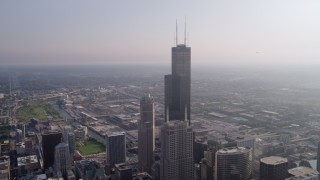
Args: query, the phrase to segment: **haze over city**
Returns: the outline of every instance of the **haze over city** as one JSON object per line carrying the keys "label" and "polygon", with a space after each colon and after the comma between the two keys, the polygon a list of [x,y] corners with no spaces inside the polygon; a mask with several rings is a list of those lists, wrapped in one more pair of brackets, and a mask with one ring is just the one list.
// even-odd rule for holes
{"label": "haze over city", "polygon": [[317,64],[320,57],[319,45],[320,41],[320,13],[319,8],[320,2],[316,0],[303,1],[297,0],[278,0],[258,1],[253,0],[233,1],[216,0],[212,1],[163,1],[159,2],[147,1],[96,1],[92,2],[84,1],[32,1],[2,1],[0,8],[0,58],[1,65],[96,64],[120,63],[129,64],[168,64],[170,57],[169,47],[174,46],[175,23],[178,19],[179,31],[179,42],[183,43],[183,33],[185,16],[187,20],[188,45],[192,45],[193,64],[228,64],[239,65],[286,64]]}
{"label": "haze over city", "polygon": [[0,180],[299,180],[320,180],[320,49],[320,0],[269,0],[265,1],[249,0],[180,1],[98,1],[70,0],[42,1],[31,0],[27,1],[0,1]]}

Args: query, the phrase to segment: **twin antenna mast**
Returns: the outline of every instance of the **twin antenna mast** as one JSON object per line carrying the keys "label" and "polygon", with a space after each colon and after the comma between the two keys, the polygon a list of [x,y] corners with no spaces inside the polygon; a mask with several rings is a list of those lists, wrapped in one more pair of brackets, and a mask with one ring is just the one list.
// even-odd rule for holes
{"label": "twin antenna mast", "polygon": [[[184,31],[184,45],[187,46],[187,40],[186,25],[186,19],[185,17]],[[175,41],[175,42],[176,47],[179,43],[178,42],[178,23],[176,19],[176,26]]]}

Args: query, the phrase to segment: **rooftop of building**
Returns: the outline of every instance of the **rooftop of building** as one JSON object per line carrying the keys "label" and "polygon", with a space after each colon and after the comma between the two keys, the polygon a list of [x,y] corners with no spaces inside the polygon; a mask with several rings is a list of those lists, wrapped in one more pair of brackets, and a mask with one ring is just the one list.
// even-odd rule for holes
{"label": "rooftop of building", "polygon": [[141,101],[141,103],[153,103],[153,101],[154,101],[152,96],[149,94],[145,94],[147,95],[142,96]]}
{"label": "rooftop of building", "polygon": [[64,147],[62,148],[69,147],[69,145],[63,142],[59,143],[59,144],[55,146],[55,148],[59,148]]}
{"label": "rooftop of building", "polygon": [[118,163],[120,164],[115,164],[115,168],[121,171],[130,170],[132,169],[132,166],[125,163]]}
{"label": "rooftop of building", "polygon": [[107,135],[108,137],[115,136],[125,135],[125,132],[121,131],[122,132],[116,131],[112,131],[114,132],[108,132]]}
{"label": "rooftop of building", "polygon": [[38,161],[38,159],[36,155],[31,155],[29,156],[19,157],[17,158],[18,164],[18,166],[23,166],[28,164],[37,163]]}
{"label": "rooftop of building", "polygon": [[83,171],[91,170],[100,168],[100,167],[99,163],[94,160],[81,160],[76,162],[76,167],[82,170]]}
{"label": "rooftop of building", "polygon": [[300,177],[307,176],[305,177],[319,175],[319,172],[311,168],[301,166],[299,167],[298,167],[291,169],[288,170],[288,173],[292,175],[297,177],[302,176]]}
{"label": "rooftop of building", "polygon": [[56,130],[45,130],[44,132],[43,130],[41,134],[44,135],[58,134],[61,134],[61,132]]}
{"label": "rooftop of building", "polygon": [[7,169],[10,165],[10,157],[8,156],[0,156],[0,170],[2,170]]}
{"label": "rooftop of building", "polygon": [[167,122],[164,124],[168,127],[173,127],[177,125],[188,125],[188,120],[183,120],[185,121],[179,120],[171,120]]}
{"label": "rooftop of building", "polygon": [[269,156],[271,157],[266,157],[261,159],[260,162],[262,162],[266,164],[272,165],[276,165],[284,163],[287,163],[288,162],[287,158],[285,158],[277,156]]}
{"label": "rooftop of building", "polygon": [[9,161],[10,159],[10,157],[5,155],[4,156],[0,156],[0,163],[5,163]]}
{"label": "rooftop of building", "polygon": [[144,172],[139,172],[141,173],[138,173],[133,176],[133,180],[153,180],[153,179],[148,173]]}
{"label": "rooftop of building", "polygon": [[232,147],[228,148],[224,148],[217,151],[218,154],[231,154],[229,155],[234,154],[238,154],[247,152],[251,150],[250,148],[240,147]]}

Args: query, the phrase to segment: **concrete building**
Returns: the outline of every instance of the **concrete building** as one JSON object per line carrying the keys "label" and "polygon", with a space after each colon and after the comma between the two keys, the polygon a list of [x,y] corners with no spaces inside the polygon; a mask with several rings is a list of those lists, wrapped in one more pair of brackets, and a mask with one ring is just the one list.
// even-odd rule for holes
{"label": "concrete building", "polygon": [[71,155],[73,155],[75,151],[75,140],[76,142],[75,138],[75,134],[71,132],[69,133],[68,134],[68,139],[69,151]]}
{"label": "concrete building", "polygon": [[214,176],[215,157],[215,154],[217,150],[216,148],[211,148],[204,152],[204,158],[201,160],[200,165],[200,180],[209,180],[207,179],[213,180]]}
{"label": "concrete building", "polygon": [[319,180],[319,172],[311,168],[301,166],[296,168],[290,169],[288,171],[289,178],[285,179],[288,180]]}
{"label": "concrete building", "polygon": [[220,150],[216,152],[215,165],[215,179],[220,180],[246,180],[250,179],[252,172],[252,152],[251,148],[238,147],[234,147],[232,148],[228,148],[220,149]]}
{"label": "concrete building", "polygon": [[64,126],[63,131],[63,143],[64,141],[67,145],[69,143],[68,138],[68,134],[73,131],[72,130],[71,126]]}
{"label": "concrete building", "polygon": [[133,180],[153,180],[153,179],[148,173],[144,172],[141,172],[133,175]]}
{"label": "concrete building", "polygon": [[127,180],[132,179],[133,176],[132,175],[133,171],[132,173],[132,168],[131,166],[124,163],[119,163],[121,164],[115,164],[115,171],[116,179],[119,180]]}
{"label": "concrete building", "polygon": [[318,142],[317,155],[317,171],[320,172],[320,142]]}
{"label": "concrete building", "polygon": [[31,154],[33,151],[33,143],[32,139],[28,138],[27,137],[24,141],[25,147],[25,153],[27,154]]}
{"label": "concrete building", "polygon": [[48,131],[43,133],[42,134],[42,143],[43,157],[44,169],[46,169],[53,165],[54,164],[55,146],[59,144],[60,143],[62,138],[62,134],[61,132],[53,131]]}
{"label": "concrete building", "polygon": [[125,132],[111,132],[106,135],[106,154],[107,158],[106,160],[106,164],[112,166],[115,164],[124,163],[126,160],[126,139]]}
{"label": "concrete building", "polygon": [[55,163],[55,169],[58,174],[61,172],[61,174],[64,179],[68,179],[69,173],[67,172],[71,170],[71,160],[70,155],[69,148],[68,144],[67,144],[63,142],[63,143],[58,144],[55,148],[55,154],[54,159],[55,157],[54,165]]}
{"label": "concrete building", "polygon": [[8,156],[0,156],[0,180],[10,180],[10,157]]}
{"label": "concrete building", "polygon": [[266,157],[261,159],[260,162],[260,180],[271,180],[269,179],[276,180],[283,180],[289,176],[287,176],[288,168],[288,160],[285,158],[280,157],[276,156],[269,156],[271,157]]}
{"label": "concrete building", "polygon": [[161,180],[190,180],[194,178],[193,150],[193,135],[192,128],[189,126],[187,121],[173,120],[165,123],[161,128],[161,159],[160,176]]}
{"label": "concrete building", "polygon": [[203,137],[195,138],[195,134],[194,136],[193,149],[193,155],[194,161],[195,163],[199,163],[202,159],[204,156],[204,151],[206,151],[208,147],[207,139]]}
{"label": "concrete building", "polygon": [[[172,54],[172,73],[169,75],[165,75],[165,113],[170,115],[164,119],[167,121],[174,120],[186,120],[184,119],[190,120],[190,100],[191,78],[191,48],[186,46],[186,44],[180,44],[179,45],[177,41],[176,47],[172,47],[171,56]],[[187,113],[185,113],[185,109],[187,109]]]}
{"label": "concrete building", "polygon": [[105,179],[105,175],[104,170],[95,160],[80,160],[82,161],[78,161],[75,163],[75,167],[76,175],[77,179],[88,180],[103,180]]}
{"label": "concrete building", "polygon": [[149,93],[149,95],[143,97],[140,102],[140,120],[138,124],[138,151],[139,155],[138,157],[139,161],[139,165],[142,170],[148,172],[150,175],[152,172],[151,168],[154,162],[155,139],[154,132],[154,128],[155,124],[154,123],[155,119],[154,102],[153,97],[152,98]]}
{"label": "concrete building", "polygon": [[245,147],[254,148],[255,138],[253,137],[244,137],[242,138],[238,138],[234,141],[236,142],[238,147]]}
{"label": "concrete building", "polygon": [[19,177],[24,176],[30,174],[35,171],[39,169],[40,167],[40,165],[38,159],[36,155],[32,155],[28,156],[20,157],[17,158],[18,166],[18,175]]}

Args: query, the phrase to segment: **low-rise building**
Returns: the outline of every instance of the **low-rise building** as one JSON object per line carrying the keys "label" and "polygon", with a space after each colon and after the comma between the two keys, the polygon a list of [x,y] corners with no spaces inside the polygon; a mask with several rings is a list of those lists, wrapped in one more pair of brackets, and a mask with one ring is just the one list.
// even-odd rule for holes
{"label": "low-rise building", "polygon": [[288,173],[290,177],[285,180],[319,180],[319,172],[311,168],[301,166],[296,168],[290,169],[289,168]]}
{"label": "low-rise building", "polygon": [[75,164],[76,175],[77,179],[90,180],[101,180],[105,179],[105,175],[104,170],[96,161],[92,160],[79,160],[81,161],[77,161]]}
{"label": "low-rise building", "polygon": [[18,173],[19,177],[22,176],[24,176],[33,172],[39,169],[40,168],[38,159],[36,155],[29,155],[31,156],[19,157],[17,158],[18,166]]}
{"label": "low-rise building", "polygon": [[0,180],[10,180],[10,157],[8,156],[1,156],[0,159]]}
{"label": "low-rise building", "polygon": [[132,179],[132,166],[128,165],[125,163],[121,163],[119,164],[115,164],[115,174],[117,179],[120,180],[125,180]]}

